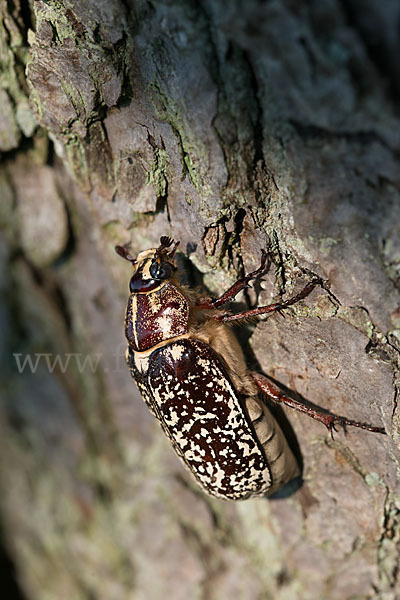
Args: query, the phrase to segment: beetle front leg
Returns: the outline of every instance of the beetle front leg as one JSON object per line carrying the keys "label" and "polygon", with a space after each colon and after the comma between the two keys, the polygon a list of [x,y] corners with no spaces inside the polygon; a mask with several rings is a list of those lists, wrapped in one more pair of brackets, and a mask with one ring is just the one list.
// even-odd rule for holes
{"label": "beetle front leg", "polygon": [[310,294],[315,287],[319,285],[330,293],[328,289],[325,281],[318,277],[314,277],[297,295],[285,301],[255,308],[231,315],[231,314],[222,313],[213,317],[216,320],[224,322],[228,322],[238,320],[254,317],[271,312],[281,312],[281,310],[290,306],[303,299]]}
{"label": "beetle front leg", "polygon": [[195,306],[196,308],[205,309],[210,309],[217,308],[235,298],[238,293],[249,286],[250,281],[259,277],[265,270],[267,255],[266,251],[262,249],[262,255],[260,267],[234,283],[223,295],[216,299],[212,299],[210,298]]}
{"label": "beetle front leg", "polygon": [[386,434],[385,428],[372,426],[366,423],[359,422],[339,416],[323,412],[287,396],[275,385],[266,377],[256,372],[251,372],[251,375],[257,386],[261,390],[272,400],[275,402],[283,403],[288,406],[306,414],[324,424],[331,433],[336,430],[335,425],[350,426],[356,427],[376,433]]}

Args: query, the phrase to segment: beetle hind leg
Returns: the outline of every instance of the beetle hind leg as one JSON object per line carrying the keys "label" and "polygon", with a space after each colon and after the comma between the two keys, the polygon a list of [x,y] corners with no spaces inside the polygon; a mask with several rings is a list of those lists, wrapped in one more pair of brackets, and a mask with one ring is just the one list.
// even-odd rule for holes
{"label": "beetle hind leg", "polygon": [[258,388],[262,391],[273,401],[278,403],[282,403],[319,421],[324,424],[332,435],[336,429],[335,425],[340,425],[344,427],[349,426],[355,427],[377,433],[385,434],[386,432],[384,428],[370,425],[366,423],[360,422],[324,412],[287,396],[265,376],[255,372],[251,372],[251,375]]}

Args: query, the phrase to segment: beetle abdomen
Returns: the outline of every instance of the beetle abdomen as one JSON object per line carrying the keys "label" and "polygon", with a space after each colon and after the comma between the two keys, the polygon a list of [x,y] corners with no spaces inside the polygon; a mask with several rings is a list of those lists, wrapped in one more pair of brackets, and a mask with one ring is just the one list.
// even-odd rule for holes
{"label": "beetle abdomen", "polygon": [[271,487],[265,492],[269,495],[274,493],[285,484],[292,479],[300,475],[300,471],[298,463],[278,423],[266,405],[264,401],[257,397],[245,397],[246,407],[258,440],[263,447],[270,471],[272,482]]}
{"label": "beetle abdomen", "polygon": [[149,358],[148,373],[140,377],[142,390],[144,381],[153,400],[153,409],[175,449],[195,476],[210,494],[227,499],[243,499],[253,495],[264,494],[271,486],[271,478],[264,452],[256,436],[241,399],[232,384],[217,354],[204,342],[192,339],[181,339],[155,350]]}

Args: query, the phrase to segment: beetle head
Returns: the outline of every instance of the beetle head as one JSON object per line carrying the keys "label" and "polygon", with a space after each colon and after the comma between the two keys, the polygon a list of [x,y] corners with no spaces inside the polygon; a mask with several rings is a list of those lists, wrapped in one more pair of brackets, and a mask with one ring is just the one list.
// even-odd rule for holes
{"label": "beetle head", "polygon": [[134,293],[154,290],[158,287],[165,281],[173,277],[176,267],[174,263],[174,255],[179,244],[179,242],[174,243],[172,239],[166,236],[161,236],[159,248],[153,248],[139,253],[135,260],[129,252],[127,246],[116,246],[115,249],[118,254],[133,264],[134,272],[130,281],[130,292]]}

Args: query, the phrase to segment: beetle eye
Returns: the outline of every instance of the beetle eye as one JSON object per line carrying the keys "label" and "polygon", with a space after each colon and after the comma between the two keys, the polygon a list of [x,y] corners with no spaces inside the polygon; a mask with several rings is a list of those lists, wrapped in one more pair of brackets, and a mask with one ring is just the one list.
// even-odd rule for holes
{"label": "beetle eye", "polygon": [[153,279],[164,280],[172,276],[173,268],[170,264],[166,262],[159,264],[154,260],[150,267],[150,274]]}
{"label": "beetle eye", "polygon": [[136,277],[132,276],[129,283],[130,292],[133,293],[135,290],[135,278]]}

